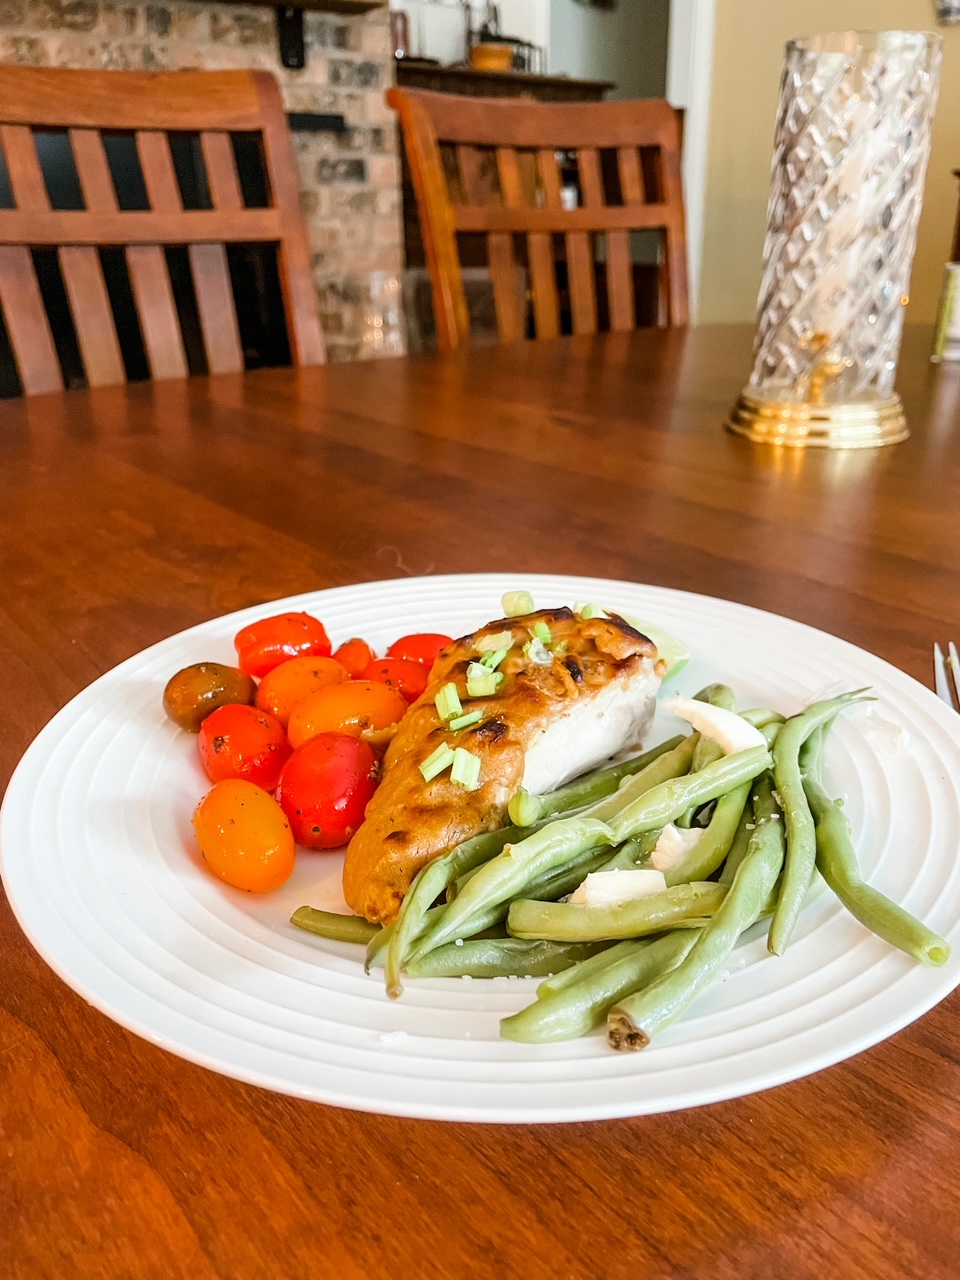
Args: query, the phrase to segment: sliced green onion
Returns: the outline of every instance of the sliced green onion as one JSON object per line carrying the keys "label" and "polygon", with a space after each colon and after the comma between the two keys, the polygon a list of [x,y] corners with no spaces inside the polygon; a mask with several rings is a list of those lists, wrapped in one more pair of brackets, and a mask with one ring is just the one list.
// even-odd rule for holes
{"label": "sliced green onion", "polygon": [[425,781],[430,781],[452,765],[455,759],[455,751],[446,743],[442,743],[418,766]]}
{"label": "sliced green onion", "polygon": [[461,714],[463,710],[456,684],[449,682],[440,689],[435,698],[435,703],[438,714],[442,721],[447,721]]}
{"label": "sliced green onion", "polygon": [[467,693],[469,697],[487,697],[495,694],[503,680],[503,673],[488,670],[479,664],[471,664],[467,673]]}
{"label": "sliced green onion", "polygon": [[528,591],[516,591],[504,594],[501,602],[505,617],[515,617],[534,612],[534,600]]}
{"label": "sliced green onion", "polygon": [[555,656],[559,656],[567,652],[569,648],[569,643],[565,640],[557,643],[554,647],[553,651]]}
{"label": "sliced green onion", "polygon": [[537,620],[531,628],[531,632],[534,637],[540,640],[543,645],[549,645],[552,641],[552,634],[548,625],[541,620]]}
{"label": "sliced green onion", "polygon": [[523,651],[528,660],[535,665],[539,665],[546,666],[551,664],[553,660],[552,656],[539,638],[534,637],[524,646]]}
{"label": "sliced green onion", "polygon": [[450,721],[447,727],[452,731],[457,731],[471,726],[478,723],[482,720],[484,713],[482,710],[478,709],[460,716]]}
{"label": "sliced green onion", "polygon": [[589,603],[577,604],[574,611],[584,620],[589,620],[593,618],[603,618],[607,616],[604,610],[595,604]]}
{"label": "sliced green onion", "polygon": [[491,671],[495,670],[502,662],[509,652],[509,648],[502,648],[492,652],[486,653],[482,659],[480,665]]}
{"label": "sliced green onion", "polygon": [[479,653],[488,653],[497,651],[503,648],[509,649],[513,644],[513,633],[508,630],[481,637],[475,644]]}
{"label": "sliced green onion", "polygon": [[453,762],[451,770],[451,781],[470,791],[477,789],[481,766],[481,761],[479,757],[461,747],[457,747],[453,753]]}

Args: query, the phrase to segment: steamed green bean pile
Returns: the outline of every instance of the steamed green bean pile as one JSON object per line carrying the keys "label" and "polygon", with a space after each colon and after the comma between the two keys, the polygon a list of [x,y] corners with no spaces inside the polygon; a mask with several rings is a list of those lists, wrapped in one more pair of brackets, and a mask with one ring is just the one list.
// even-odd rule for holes
{"label": "steamed green bean pile", "polygon": [[[864,689],[820,701],[789,719],[766,707],[737,711],[734,693],[724,685],[710,685],[694,700],[717,709],[715,721],[691,716],[704,732],[675,737],[635,758],[591,773],[550,794],[531,796],[520,790],[508,808],[513,825],[475,837],[428,864],[417,874],[395,921],[384,930],[357,919],[301,907],[291,922],[323,937],[366,945],[367,970],[383,967],[388,995],[399,998],[404,978],[469,977],[540,978],[532,1004],[501,1022],[502,1037],[531,1044],[568,1040],[606,1026],[608,1045],[621,1051],[642,1048],[681,1015],[724,966],[742,935],[759,921],[769,920],[768,949],[776,957],[786,950],[816,872],[858,921],[893,946],[927,965],[943,965],[951,954],[948,943],[861,879],[850,826],[840,805],[824,788],[820,767],[824,741],[837,715],[870,697]],[[653,890],[617,896],[617,877],[606,872],[652,872]],[[741,732],[725,738],[718,721],[725,715]],[[620,884],[648,883],[651,877],[626,877]],[[607,886],[591,900],[592,886]]]}

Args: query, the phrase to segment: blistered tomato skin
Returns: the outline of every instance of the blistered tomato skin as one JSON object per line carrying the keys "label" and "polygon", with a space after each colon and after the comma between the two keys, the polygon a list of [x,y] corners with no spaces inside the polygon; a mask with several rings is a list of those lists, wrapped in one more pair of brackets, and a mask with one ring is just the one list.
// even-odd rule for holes
{"label": "blistered tomato skin", "polygon": [[193,816],[193,826],[202,855],[209,869],[218,877],[234,887],[251,892],[268,892],[284,884],[293,872],[295,861],[295,843],[290,825],[281,807],[266,791],[252,783],[241,779],[219,781],[198,805]]}
{"label": "blistered tomato skin", "polygon": [[360,677],[376,656],[373,651],[365,641],[359,638],[352,638],[340,646],[333,654],[334,659],[346,668],[352,678]]}
{"label": "blistered tomato skin", "polygon": [[377,787],[379,771],[375,753],[362,739],[344,735],[323,733],[313,737],[295,750],[284,766],[277,789],[277,799],[287,817],[297,843],[306,848],[321,850],[339,848],[348,842],[362,822],[367,805]]}
{"label": "blistered tomato skin", "polygon": [[319,620],[306,613],[286,613],[262,619],[243,628],[234,638],[240,669],[260,679],[285,660],[301,656],[330,657],[331,647],[325,628]]}
{"label": "blistered tomato skin", "polygon": [[349,679],[349,673],[341,664],[332,658],[318,657],[300,657],[287,660],[276,667],[264,677],[257,691],[256,706],[274,717],[285,727],[295,706],[320,689]]}
{"label": "blistered tomato skin", "polygon": [[453,643],[453,639],[445,634],[437,633],[417,633],[402,637],[388,647],[387,656],[424,664],[429,669],[442,649]]}
{"label": "blistered tomato skin", "polygon": [[249,675],[237,668],[211,662],[200,662],[187,667],[176,673],[166,685],[163,696],[163,706],[167,716],[183,729],[193,733],[198,732],[204,718],[221,706],[234,703],[252,705],[257,693],[256,683]]}
{"label": "blistered tomato skin", "polygon": [[420,697],[428,685],[430,670],[428,666],[422,663],[398,658],[386,658],[375,660],[363,673],[363,679],[381,682],[400,693],[407,703],[412,703]]}
{"label": "blistered tomato skin", "polygon": [[220,708],[204,719],[200,729],[198,741],[203,768],[212,782],[230,779],[244,779],[268,791],[274,789],[291,749],[282,725],[272,716],[253,707],[232,704]]}
{"label": "blistered tomato skin", "polygon": [[361,680],[352,680],[320,690],[295,707],[290,717],[287,730],[291,745],[295,748],[320,733],[337,733],[359,738],[364,731],[386,729],[398,722],[406,712],[407,701],[395,690],[380,682]]}

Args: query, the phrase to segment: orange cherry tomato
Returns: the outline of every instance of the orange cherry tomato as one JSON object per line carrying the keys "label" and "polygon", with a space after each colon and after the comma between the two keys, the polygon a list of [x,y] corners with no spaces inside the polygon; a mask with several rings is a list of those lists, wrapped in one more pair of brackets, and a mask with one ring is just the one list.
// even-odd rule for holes
{"label": "orange cherry tomato", "polygon": [[282,771],[276,797],[287,817],[298,844],[311,849],[335,849],[346,844],[363,821],[366,807],[376,788],[379,778],[379,766],[373,750],[366,741],[352,736],[322,733],[312,737],[293,752]]}
{"label": "orange cherry tomato", "polygon": [[193,826],[203,858],[213,873],[232,886],[252,892],[267,892],[281,886],[293,872],[295,860],[295,844],[290,824],[280,806],[265,790],[246,780],[232,779],[218,782],[200,802],[193,815]]}
{"label": "orange cherry tomato", "polygon": [[295,748],[320,733],[335,733],[359,738],[365,729],[385,729],[398,722],[406,712],[407,703],[399,693],[381,682],[362,680],[355,680],[329,686],[312,695],[293,709],[288,725],[288,734],[291,745]]}
{"label": "orange cherry tomato", "polygon": [[282,767],[290,753],[290,748],[282,725],[272,716],[256,708],[239,704],[229,704],[214,711],[202,721],[198,737],[201,760],[205,771],[212,782],[242,778],[269,791],[275,788]]}
{"label": "orange cherry tomato", "polygon": [[417,633],[402,637],[388,647],[387,656],[420,663],[430,667],[442,649],[453,643],[452,637],[438,633]]}
{"label": "orange cherry tomato", "polygon": [[369,645],[363,640],[359,638],[352,638],[340,646],[333,654],[334,659],[346,668],[352,678],[360,677],[374,659],[375,655]]}
{"label": "orange cherry tomato", "polygon": [[286,660],[265,675],[257,690],[256,706],[274,717],[285,727],[293,708],[311,694],[327,686],[347,680],[349,676],[348,671],[338,662],[332,658],[316,657],[301,657]]}
{"label": "orange cherry tomato", "polygon": [[244,628],[237,634],[234,641],[240,668],[258,679],[286,660],[300,656],[331,656],[331,646],[322,622],[306,613],[286,613],[258,620]]}
{"label": "orange cherry tomato", "polygon": [[409,704],[416,701],[425,690],[429,682],[430,668],[422,663],[396,658],[377,659],[367,667],[363,674],[363,679],[381,682],[400,693]]}

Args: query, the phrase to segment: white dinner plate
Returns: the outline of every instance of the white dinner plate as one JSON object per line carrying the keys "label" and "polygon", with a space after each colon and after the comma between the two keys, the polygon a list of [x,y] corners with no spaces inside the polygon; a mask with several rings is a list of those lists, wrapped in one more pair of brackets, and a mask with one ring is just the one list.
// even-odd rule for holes
{"label": "white dinner plate", "polygon": [[[875,1044],[924,1013],[960,982],[960,719],[920,684],[873,655],[803,624],[722,600],[643,585],[572,577],[477,575],[398,580],[321,591],[235,613],[173,636],[125,662],[95,682],[55,716],[29,748],[9,785],[0,820],[0,867],[11,905],[32,944],[72,989],[123,1026],[186,1059],[255,1085],[340,1106],[422,1118],[498,1122],[571,1121],[661,1112],[743,1095],[812,1073]],[[843,714],[829,741],[825,776],[832,794],[844,796],[866,877],[950,940],[955,956],[943,969],[929,969],[883,944],[852,919],[823,886],[811,893],[786,956],[772,959],[758,930],[739,944],[725,971],[680,1020],[641,1053],[614,1053],[599,1034],[560,1045],[523,1046],[498,1039],[498,1020],[535,998],[532,979],[409,981],[401,1001],[387,1000],[380,974],[365,976],[355,947],[323,941],[289,926],[289,915],[301,903],[342,910],[339,855],[302,852],[290,883],[263,897],[232,890],[206,873],[194,848],[190,818],[206,786],[193,736],[178,730],[161,712],[161,692],[171,673],[197,660],[233,661],[232,636],[253,619],[288,609],[306,609],[323,619],[334,644],[359,634],[381,651],[397,636],[421,629],[461,635],[498,615],[503,591],[529,588],[539,608],[588,600],[654,621],[687,641],[696,656],[670,686],[688,694],[714,679],[733,685],[742,706],[767,704],[789,714],[823,692],[872,685],[879,701]],[[658,741],[683,727],[661,711],[649,741]]]}

